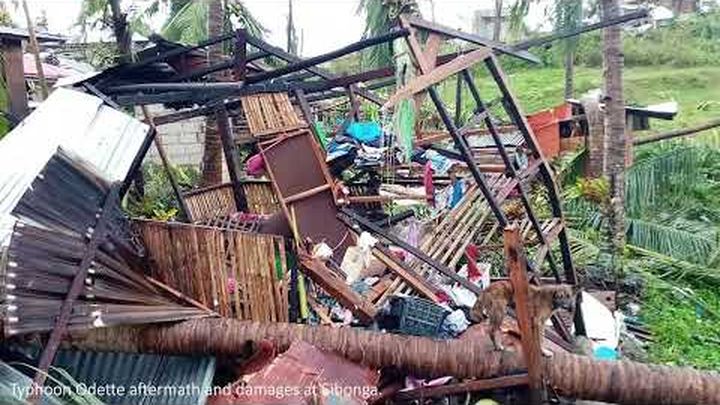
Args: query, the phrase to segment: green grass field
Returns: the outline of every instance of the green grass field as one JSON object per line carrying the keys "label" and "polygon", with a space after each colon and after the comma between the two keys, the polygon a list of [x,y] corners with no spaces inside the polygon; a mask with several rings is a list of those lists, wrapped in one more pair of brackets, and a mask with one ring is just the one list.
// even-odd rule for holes
{"label": "green grass field", "polygon": [[[679,112],[674,121],[651,120],[652,131],[663,131],[695,125],[720,116],[720,66],[686,68],[664,67],[643,67],[625,68],[624,73],[625,94],[627,102],[642,105],[655,104],[668,101],[676,101],[679,105]],[[508,75],[512,90],[519,99],[525,112],[531,113],[563,103],[564,76],[563,70],[558,68],[545,68],[520,71]],[[575,77],[576,97],[578,98],[587,91],[602,86],[602,69],[577,68]],[[486,99],[497,97],[497,92],[493,90],[491,81],[486,77],[478,76],[478,84]],[[450,80],[441,86],[444,97],[452,106],[456,84]],[[466,110],[470,108],[469,94],[464,94]]]}

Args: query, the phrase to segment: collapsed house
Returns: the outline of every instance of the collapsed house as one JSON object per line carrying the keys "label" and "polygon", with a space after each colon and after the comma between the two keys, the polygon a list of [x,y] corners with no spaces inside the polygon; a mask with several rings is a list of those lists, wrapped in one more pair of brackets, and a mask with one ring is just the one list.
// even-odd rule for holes
{"label": "collapsed house", "polygon": [[[159,368],[176,364],[185,371],[163,379],[161,371],[147,372],[149,383],[199,386],[200,394],[161,396],[145,393],[122,403],[327,403],[339,398],[348,403],[403,401],[473,392],[524,402],[554,395],[629,403],[716,403],[720,398],[718,376],[686,370],[658,369],[627,362],[604,363],[574,355],[574,334],[585,335],[588,328],[582,310],[556,315],[543,334],[556,357],[542,359],[527,298],[528,283],[578,283],[554,174],[543,147],[512,91],[496,55],[537,61],[527,50],[539,40],[509,46],[410,17],[402,17],[398,29],[313,58],[300,59],[240,30],[193,46],[167,45],[144,51],[139,61],[113,67],[56,92],[0,143],[3,235],[7,248],[3,269],[3,328],[8,358],[33,365],[35,386],[58,384],[47,377],[53,368],[64,366],[75,380],[88,383],[93,362],[105,365],[104,382],[121,385],[141,382],[118,364]],[[188,191],[181,190],[164,153],[158,127],[201,116],[215,116],[230,182]],[[180,223],[127,218],[120,207],[152,145],[157,148],[180,209]],[[485,325],[469,325],[466,313],[489,282],[509,278],[515,290],[515,320],[508,318],[503,337],[511,344],[505,353],[491,349]],[[404,64],[341,76],[329,73],[317,65],[375,46],[385,46],[394,40],[407,44]],[[347,116],[329,138],[317,120],[330,99],[348,102]],[[454,115],[440,96],[442,83],[451,78],[472,97],[472,114],[463,117],[461,91],[457,91]],[[221,43],[232,44],[234,56],[211,66],[196,51]],[[382,204],[405,205],[419,200],[430,213],[421,225],[410,208],[389,216]],[[440,120],[432,129],[408,125],[426,103]],[[362,102],[379,106],[381,122],[362,121]],[[491,100],[476,85],[474,70],[482,70],[493,87]],[[543,40],[551,40],[639,17],[638,13]],[[643,389],[631,389],[614,375],[646,376]],[[471,46],[448,54],[439,54],[447,40],[463,41]],[[155,116],[144,106],[160,103],[179,111]],[[127,106],[143,109],[144,124],[120,111]],[[374,92],[393,84],[395,76],[403,76],[387,100]],[[290,393],[255,391],[252,387],[290,387]],[[103,401],[117,403],[124,394],[98,394]],[[56,400],[43,392],[29,394],[29,400]],[[211,389],[211,381],[222,381],[229,391]],[[28,388],[29,378],[7,372]],[[252,152],[248,160],[241,162],[239,148]],[[326,387],[365,388],[350,391]],[[386,334],[358,329],[383,329]]]}

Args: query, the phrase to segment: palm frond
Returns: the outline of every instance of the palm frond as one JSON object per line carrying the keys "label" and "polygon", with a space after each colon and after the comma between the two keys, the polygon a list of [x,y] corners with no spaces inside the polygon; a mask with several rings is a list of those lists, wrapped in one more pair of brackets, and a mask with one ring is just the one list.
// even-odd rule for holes
{"label": "palm frond", "polygon": [[699,179],[698,164],[701,158],[701,149],[689,146],[673,149],[658,155],[647,158],[638,162],[627,171],[626,184],[626,208],[629,216],[640,217],[643,212],[664,203],[659,198],[668,193],[681,194],[689,189]]}
{"label": "palm frond", "polygon": [[[554,23],[554,31],[569,31],[577,29],[582,23],[583,12],[582,1],[574,0],[555,0],[553,5]],[[577,46],[578,40],[578,36],[572,36],[562,41],[564,52],[572,52]]]}
{"label": "palm frond", "polygon": [[[365,16],[365,26],[363,38],[378,36],[388,32],[395,24],[397,17],[401,14],[416,14],[420,11],[416,0],[360,0],[356,14]],[[394,54],[392,42],[368,48],[362,55],[363,59],[363,66],[373,67],[390,65],[392,63]]]}
{"label": "palm frond", "polygon": [[632,245],[627,245],[628,250],[633,253],[636,257],[644,261],[643,267],[648,271],[667,281],[682,280],[696,283],[700,282],[720,287],[720,270],[674,258],[667,255]]}
{"label": "palm frond", "polygon": [[226,4],[226,19],[231,22],[232,26],[246,29],[248,33],[256,37],[261,38],[270,31],[262,25],[253,15],[244,3],[239,0],[228,0]]}
{"label": "palm frond", "polygon": [[189,44],[195,44],[207,38],[208,33],[207,20],[209,2],[205,1],[191,1],[186,4],[167,20],[161,30],[162,35],[169,40]]}
{"label": "palm frond", "polygon": [[687,231],[674,226],[669,226],[654,222],[638,219],[628,218],[626,235],[628,243],[638,247],[660,253],[673,258],[697,264],[704,265],[708,264],[713,252],[718,249],[718,235],[712,231],[707,234]]}
{"label": "palm frond", "polygon": [[516,0],[513,4],[510,9],[509,27],[511,32],[517,35],[522,32],[525,28],[524,20],[529,11],[530,3],[537,0]]}
{"label": "palm frond", "polygon": [[[189,44],[196,44],[208,38],[208,17],[209,1],[188,1],[170,16],[161,29],[162,35],[169,40]],[[226,4],[224,25],[226,32],[238,27],[246,28],[248,33],[261,39],[268,31],[250,12],[243,2],[238,0],[229,0]]]}

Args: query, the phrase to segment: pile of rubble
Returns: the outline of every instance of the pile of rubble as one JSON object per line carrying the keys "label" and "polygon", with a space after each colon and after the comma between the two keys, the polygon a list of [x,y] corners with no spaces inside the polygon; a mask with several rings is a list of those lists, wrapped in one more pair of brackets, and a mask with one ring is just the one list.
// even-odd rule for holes
{"label": "pile of rubble", "polygon": [[[508,46],[411,17],[401,17],[400,28],[317,57],[302,60],[240,30],[191,47],[166,43],[142,52],[137,62],[119,65],[57,90],[0,143],[2,238],[7,246],[3,263],[3,341],[0,367],[12,399],[66,404],[72,395],[93,397],[107,403],[209,404],[346,403],[401,403],[438,398],[526,403],[568,397],[634,403],[713,403],[720,399],[718,376],[688,370],[657,369],[629,362],[600,363],[592,358],[615,358],[618,337],[611,311],[586,292],[573,297],[575,312],[553,307],[552,325],[538,325],[531,292],[541,284],[578,284],[554,175],[547,159],[559,153],[561,144],[581,144],[582,127],[574,125],[570,106],[526,118],[509,86],[495,54],[537,61],[526,49],[537,42]],[[200,116],[215,117],[230,182],[183,192],[163,151],[162,126]],[[164,165],[180,209],[179,222],[128,218],[120,207],[153,144]],[[321,69],[319,64],[395,40],[404,42],[407,53],[396,65],[340,77]],[[514,306],[501,325],[503,351],[491,345],[492,328],[471,314],[478,296],[497,281],[512,286]],[[225,42],[234,44],[233,57],[210,66],[199,49]],[[331,98],[348,103],[347,114],[329,133],[325,128]],[[439,84],[452,77],[458,79],[454,117],[440,96]],[[474,82],[476,69],[483,69],[492,82],[497,99],[485,100]],[[432,129],[414,124],[423,105],[431,104],[439,120]],[[627,16],[545,39],[549,41],[637,17]],[[406,75],[387,101],[373,91],[394,84],[399,71]],[[451,54],[438,54],[449,39],[471,44]],[[588,338],[590,357],[569,354],[578,348],[576,335]],[[363,115],[362,102],[379,105],[380,116],[374,122]],[[154,117],[145,106],[160,103],[178,111]],[[131,106],[143,111],[144,123],[120,111]],[[463,111],[462,96],[471,95],[472,112]],[[642,374],[644,383],[631,387],[628,381]],[[555,353],[543,358],[541,345]]]}

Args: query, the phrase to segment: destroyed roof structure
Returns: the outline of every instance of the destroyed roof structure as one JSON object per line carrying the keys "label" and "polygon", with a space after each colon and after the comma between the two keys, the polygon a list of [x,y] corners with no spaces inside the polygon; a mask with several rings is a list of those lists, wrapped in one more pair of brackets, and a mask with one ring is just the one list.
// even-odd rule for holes
{"label": "destroyed roof structure", "polygon": [[[353,392],[286,395],[296,401],[329,403],[338,398],[353,403],[423,397],[428,389],[420,384],[398,394],[405,377],[448,377],[434,394],[500,390],[539,404],[546,394],[627,403],[652,403],[688,381],[699,382],[674,404],[691,398],[710,403],[720,398],[719,376],[686,370],[658,369],[632,363],[605,364],[573,354],[573,332],[584,332],[583,310],[553,315],[551,328],[537,323],[527,298],[538,284],[578,284],[555,175],[545,154],[553,153],[540,138],[542,128],[524,113],[497,59],[501,54],[531,63],[537,60],[528,47],[645,16],[640,12],[568,32],[509,46],[413,17],[401,16],[396,29],[305,60],[239,30],[190,46],[163,43],[142,53],[138,61],[120,64],[56,92],[0,143],[0,160],[7,162],[0,173],[1,203],[8,249],[2,276],[5,337],[12,341],[32,337],[41,342],[34,384],[53,384],[47,373],[52,365],[64,366],[76,380],[89,381],[88,371],[105,364],[126,379],[121,364],[152,368],[152,382],[193,383],[207,390],[213,378],[229,387],[263,387],[290,379],[296,389],[333,384],[380,388],[370,397]],[[202,115],[215,117],[230,182],[183,191],[164,152],[160,127]],[[129,218],[121,208],[151,146],[157,149],[180,211],[176,222]],[[468,312],[491,280],[510,284],[513,290],[515,319],[503,331],[506,340],[520,341],[507,352],[494,351],[481,325],[472,326],[482,339],[455,339],[469,327]],[[391,66],[345,75],[332,74],[318,65],[392,41],[402,41],[409,51],[404,67]],[[277,403],[275,394],[253,391],[141,403]],[[96,353],[73,335],[99,330],[144,354]],[[318,121],[324,99],[346,101],[348,111],[329,139]],[[211,66],[198,58],[199,50],[222,42],[232,47],[232,57]],[[395,125],[392,120],[410,122],[422,104],[429,104],[438,122],[431,128]],[[432,212],[421,225],[411,209],[389,215],[381,204],[410,202]],[[648,376],[642,391],[613,387],[613,375]],[[457,81],[456,110],[451,112],[438,89],[449,78]],[[481,70],[490,78],[495,99],[479,91],[472,70]],[[362,122],[361,103],[377,105],[383,122]],[[462,40],[467,46],[441,56],[442,44]],[[154,371],[161,366],[187,367],[188,376]],[[146,106],[159,103],[177,111],[154,116]],[[465,91],[472,98],[472,111],[464,116],[460,99]],[[144,123],[120,111],[133,106],[143,112]],[[542,358],[541,345],[548,339],[557,357]],[[398,72],[410,73],[392,90]],[[677,384],[667,383],[672,373],[678,376]]]}

